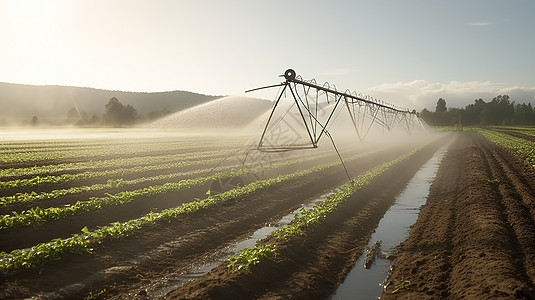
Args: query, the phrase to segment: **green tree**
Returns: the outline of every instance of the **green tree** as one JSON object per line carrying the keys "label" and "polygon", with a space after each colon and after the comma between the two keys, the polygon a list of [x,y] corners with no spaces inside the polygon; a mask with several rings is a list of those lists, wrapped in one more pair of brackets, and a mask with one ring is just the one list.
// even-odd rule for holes
{"label": "green tree", "polygon": [[33,126],[37,126],[38,124],[38,118],[37,116],[33,116],[31,120],[31,125]]}
{"label": "green tree", "polygon": [[435,121],[437,125],[442,125],[440,126],[449,125],[448,115],[447,117],[446,112],[447,114],[446,100],[442,98],[439,98],[436,105],[435,114]]}
{"label": "green tree", "polygon": [[435,112],[438,113],[442,113],[447,111],[446,102],[446,100],[442,98],[439,98],[437,102]]}
{"label": "green tree", "polygon": [[468,126],[481,124],[481,114],[483,110],[486,103],[480,98],[481,99],[476,99],[473,104],[470,104],[465,107],[465,114],[463,114],[463,125],[468,125]]}
{"label": "green tree", "polygon": [[464,109],[454,108],[447,109],[445,100],[441,97],[437,102],[435,113],[425,109],[421,111],[421,116],[429,125],[454,125],[459,124],[471,126],[476,125],[506,125],[510,124],[521,125],[535,125],[535,110],[530,103],[524,104],[515,104],[508,95],[498,95],[487,103],[481,99],[476,99],[473,104],[467,105]]}
{"label": "green tree", "polygon": [[88,121],[88,124],[94,125],[98,123],[99,123],[100,120],[99,117],[95,114],[94,113]]}
{"label": "green tree", "polygon": [[434,125],[436,124],[435,115],[435,114],[425,108],[421,111],[420,116],[427,124]]}
{"label": "green tree", "polygon": [[124,106],[117,98],[113,97],[109,101],[105,106],[106,110],[104,117],[106,123],[114,125],[131,125],[136,121],[137,117],[137,113],[135,109],[130,105]]}

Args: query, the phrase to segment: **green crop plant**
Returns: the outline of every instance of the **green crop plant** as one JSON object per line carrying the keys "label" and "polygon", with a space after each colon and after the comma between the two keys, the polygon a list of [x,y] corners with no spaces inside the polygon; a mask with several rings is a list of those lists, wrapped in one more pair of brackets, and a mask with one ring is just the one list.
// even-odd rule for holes
{"label": "green crop plant", "polygon": [[42,266],[45,263],[52,260],[57,260],[67,252],[72,253],[86,253],[90,251],[88,247],[89,241],[81,236],[78,236],[67,239],[54,239],[46,243],[41,243],[28,249],[17,249],[10,252],[11,253],[0,252],[0,270],[9,270],[23,268],[34,268]]}
{"label": "green crop plant", "polygon": [[100,299],[107,293],[107,289],[105,288],[94,292],[92,291],[83,299],[86,300]]}
{"label": "green crop plant", "polygon": [[384,163],[360,175],[337,188],[338,191],[328,196],[326,200],[310,209],[301,209],[295,216],[292,222],[271,233],[280,239],[285,239],[294,235],[303,235],[304,233],[303,229],[314,223],[317,223],[336,208],[339,204],[353,195],[358,190],[365,186],[370,184],[373,179],[385,172],[389,168],[413,155],[418,150],[414,150],[397,159],[389,162]]}
{"label": "green crop plant", "polygon": [[[131,156],[135,155],[146,156],[157,151],[175,151],[178,149],[186,149],[190,152],[195,149],[202,149],[206,147],[206,144],[199,143],[198,141],[191,141],[187,143],[183,141],[168,143],[158,143],[154,144],[147,142],[146,147],[132,147],[132,143],[106,143],[95,145],[90,145],[86,146],[85,144],[71,147],[59,144],[57,147],[51,147],[45,151],[38,151],[36,147],[38,145],[34,142],[29,142],[20,147],[7,150],[0,151],[0,162],[5,163],[15,163],[24,162],[54,160],[61,159],[86,157],[104,159],[113,156]],[[229,145],[230,148],[235,148],[235,146]],[[4,147],[9,145],[4,144]]]}
{"label": "green crop plant", "polygon": [[[210,169],[198,169],[191,171],[167,174],[148,177],[142,177],[131,180],[115,179],[116,180],[111,179],[104,183],[95,184],[90,186],[82,186],[72,187],[67,189],[55,190],[49,192],[35,193],[37,192],[17,193],[15,195],[0,197],[0,206],[5,206],[10,204],[54,199],[68,195],[73,195],[84,192],[104,190],[121,186],[134,185],[154,181],[170,180],[179,177],[190,177],[209,173]],[[309,160],[325,158],[325,154],[318,156],[312,156],[301,158],[298,160],[290,160],[295,163],[309,161]],[[237,165],[232,165],[223,167],[222,170],[228,170],[237,167]]]}
{"label": "green crop plant", "polygon": [[227,259],[227,266],[233,271],[248,271],[251,266],[258,264],[261,260],[266,258],[275,256],[275,245],[265,244],[263,245],[258,245],[252,248],[246,248],[239,253],[237,257],[231,257]]}
{"label": "green crop plant", "polygon": [[531,167],[535,168],[535,143],[531,141],[524,139],[516,137],[503,133],[498,132],[491,130],[479,129],[478,132],[482,134],[485,138],[494,143],[505,148],[509,149],[513,151],[520,157],[526,161]]}
{"label": "green crop plant", "polygon": [[94,178],[112,176],[120,176],[143,172],[173,169],[195,165],[207,165],[219,162],[222,158],[214,158],[212,159],[190,161],[184,161],[153,165],[145,166],[140,166],[110,170],[100,171],[90,171],[74,174],[51,175],[43,177],[37,176],[27,179],[18,179],[10,181],[0,182],[0,189],[11,189],[34,186],[47,183],[52,184],[64,183],[76,180],[84,180]]}
{"label": "green crop plant", "polygon": [[37,166],[18,168],[9,168],[0,170],[0,177],[13,176],[22,176],[48,174],[48,173],[59,172],[83,170],[95,170],[99,169],[124,168],[130,166],[138,166],[160,164],[176,162],[185,158],[192,157],[199,158],[218,157],[222,156],[221,151],[204,151],[202,152],[192,152],[158,156],[148,156],[124,158],[84,162],[68,163],[63,163],[51,165]]}
{"label": "green crop plant", "polygon": [[[250,194],[263,189],[267,189],[283,182],[301,177],[310,174],[322,171],[341,164],[338,160],[307,169],[269,179],[256,181],[242,187],[238,187],[220,194],[212,195],[204,199],[197,199],[174,208],[163,210],[159,213],[151,212],[139,218],[120,223],[115,222],[91,231],[87,227],[83,228],[81,233],[75,234],[66,239],[55,239],[49,242],[36,245],[28,249],[17,249],[8,253],[0,252],[0,270],[7,271],[22,268],[32,268],[40,266],[50,260],[55,260],[67,253],[86,253],[92,251],[91,245],[102,243],[107,240],[122,238],[153,224],[163,222],[168,222],[185,214],[190,213]],[[299,217],[290,224],[295,223],[302,224],[295,227],[296,231],[300,231],[308,225],[321,219],[329,212],[335,208],[337,204],[350,196],[353,192],[349,188],[337,190],[338,196],[334,196],[325,205],[318,207],[317,212],[303,210]],[[359,182],[365,182],[376,176],[394,164],[409,156],[410,153],[397,160],[383,164],[371,170],[351,181],[351,185],[358,186]],[[255,254],[248,253],[243,257],[250,257],[244,260],[256,263],[262,259],[275,253],[276,249],[269,245],[259,246],[255,249],[264,249],[261,251],[247,250]],[[192,185],[198,180],[189,179],[156,187],[151,187],[138,192],[145,195],[161,192],[161,189],[170,189],[177,188],[177,184]],[[213,176],[235,176],[247,170],[236,170],[238,171],[219,173]],[[126,197],[137,197],[136,193],[129,192],[122,195],[109,195],[110,199]],[[364,157],[372,152],[355,155],[345,161],[349,161],[359,158]],[[288,165],[292,162],[281,162],[280,166]],[[206,177],[202,180],[210,181],[215,177]],[[104,203],[96,203],[92,206],[102,206]],[[233,265],[239,266],[239,262]]]}
{"label": "green crop plant", "polygon": [[[318,223],[337,208],[338,205],[352,196],[357,191],[365,186],[370,184],[372,180],[382,174],[395,165],[411,157],[415,153],[423,148],[423,146],[411,151],[394,160],[382,164],[364,173],[340,186],[335,189],[336,192],[328,196],[324,202],[316,205],[310,209],[303,208],[295,215],[293,220],[287,225],[283,226],[271,233],[272,236],[280,240],[285,240],[295,236],[305,235],[305,228],[309,227],[311,224]],[[244,267],[239,268],[240,264],[236,261],[248,261],[251,254],[250,249],[245,249],[238,256],[227,259],[227,266],[233,271],[249,270]],[[263,244],[256,247],[268,247],[272,253],[276,252],[276,245],[272,244]],[[255,256],[254,263],[256,263],[267,256]]]}
{"label": "green crop plant", "polygon": [[402,280],[402,282],[394,287],[394,289],[389,293],[393,294],[397,293],[404,289],[410,289],[411,287],[412,286],[410,281],[408,280]]}
{"label": "green crop plant", "polygon": [[[107,193],[105,197],[92,197],[86,201],[79,201],[67,207],[52,207],[44,209],[37,207],[18,213],[14,212],[10,215],[0,216],[0,230],[23,226],[36,226],[48,221],[60,219],[75,215],[82,212],[88,212],[98,210],[104,207],[114,205],[120,205],[149,196],[171,192],[175,192],[209,183],[213,181],[258,172],[266,168],[262,166],[250,169],[241,169],[219,172],[212,175],[193,179],[185,179],[178,182],[171,182],[160,185],[148,187],[131,191],[124,191],[113,195]],[[303,160],[290,160],[284,161],[270,165],[270,169],[289,165],[304,161]],[[356,157],[360,157],[368,153],[357,155]],[[333,165],[340,164],[340,162],[336,161]]]}
{"label": "green crop plant", "polygon": [[[55,260],[65,253],[91,252],[90,245],[101,243],[107,239],[115,239],[123,237],[143,228],[143,227],[152,225],[158,222],[169,221],[187,213],[192,213],[201,209],[205,208],[249,194],[253,193],[259,190],[269,188],[277,184],[309,174],[323,171],[326,169],[340,164],[339,160],[307,169],[269,179],[256,181],[242,187],[238,187],[220,194],[212,195],[205,199],[196,199],[191,202],[185,203],[175,208],[166,209],[158,213],[151,212],[137,219],[130,220],[122,223],[116,222],[110,224],[91,231],[85,226],[80,234],[73,234],[70,238],[63,240],[59,239],[55,239],[47,243],[42,243],[32,247],[28,250],[14,250],[9,253],[0,252],[0,269],[5,271],[23,268],[31,268],[42,265],[48,258],[53,257]],[[365,153],[356,155],[349,160],[355,159],[370,154]],[[42,255],[43,251],[53,251],[53,256]],[[283,164],[289,164],[292,162],[284,162]],[[186,180],[192,182],[195,180]]]}

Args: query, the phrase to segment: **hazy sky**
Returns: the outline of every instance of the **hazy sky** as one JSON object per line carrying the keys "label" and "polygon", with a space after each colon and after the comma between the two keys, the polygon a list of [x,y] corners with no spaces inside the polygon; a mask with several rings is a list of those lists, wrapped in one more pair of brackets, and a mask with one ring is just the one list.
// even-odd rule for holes
{"label": "hazy sky", "polygon": [[[81,86],[115,90],[150,92],[176,90],[183,90],[215,95],[239,95],[248,89],[280,82],[278,76],[291,67],[306,79],[315,78],[320,82],[330,81],[338,87],[368,94],[394,104],[419,109],[426,107],[433,109],[439,96],[445,98],[450,106],[463,106],[480,97],[487,101],[499,94],[508,94],[517,102],[535,102],[535,0],[473,0],[435,1],[431,0],[309,1],[197,0],[193,1],[75,0],[55,1],[0,0],[0,82]],[[275,91],[250,95],[274,99]]]}

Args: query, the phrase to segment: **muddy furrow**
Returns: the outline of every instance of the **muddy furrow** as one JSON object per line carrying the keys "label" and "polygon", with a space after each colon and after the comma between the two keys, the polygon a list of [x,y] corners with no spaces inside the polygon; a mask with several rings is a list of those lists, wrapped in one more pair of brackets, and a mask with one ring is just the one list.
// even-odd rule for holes
{"label": "muddy furrow", "polygon": [[[518,268],[520,273],[525,273],[532,283],[535,283],[535,227],[534,216],[530,210],[535,202],[531,188],[525,185],[518,175],[519,171],[515,169],[510,158],[505,160],[503,152],[499,154],[495,146],[488,143],[480,143],[479,147],[483,152],[487,161],[489,162],[490,170],[493,176],[497,192],[499,193],[502,207],[513,237],[516,237],[515,253],[519,261]],[[529,173],[524,173],[524,176],[529,176]]]}
{"label": "muddy furrow", "polygon": [[518,197],[529,211],[533,220],[535,221],[535,170],[523,161],[518,159],[511,159],[511,156],[515,156],[514,152],[508,150],[495,145],[488,141],[484,141],[484,146],[492,150],[491,154],[496,162],[498,162],[506,177],[510,179],[508,183],[513,191]]}
{"label": "muddy furrow", "polygon": [[392,272],[386,283],[389,293],[381,295],[382,299],[396,298],[396,295],[390,293],[404,283],[410,283],[411,287],[410,292],[404,290],[400,298],[429,299],[445,298],[449,296],[448,284],[450,279],[452,266],[451,256],[454,248],[451,238],[455,229],[457,214],[456,208],[461,194],[460,189],[464,150],[471,143],[465,136],[457,136],[456,140],[451,144],[442,161],[429,193],[427,202],[420,210],[417,221],[412,227],[408,239],[399,245],[397,256],[393,262]]}
{"label": "muddy furrow", "polygon": [[[509,225],[500,200],[501,196],[496,189],[493,179],[492,172],[493,164],[481,153],[483,149],[477,143],[467,149],[471,156],[469,160],[465,160],[466,165],[463,174],[463,194],[457,210],[459,212],[452,241],[455,246],[452,253],[452,260],[453,264],[450,279],[449,289],[452,297],[457,298],[463,297],[484,299],[489,298],[505,298],[512,297],[511,293],[526,284],[523,273],[517,267],[517,254],[515,250],[518,246],[517,239]],[[499,281],[488,280],[484,277],[499,278]],[[480,137],[472,135],[472,140]]]}
{"label": "muddy furrow", "polygon": [[[398,167],[396,177],[385,180],[386,176],[380,179],[375,183],[375,187],[356,195],[354,199],[361,199],[354,205],[344,206],[343,217],[334,215],[328,218],[324,224],[325,228],[317,228],[304,241],[304,250],[311,253],[307,258],[296,265],[287,276],[278,276],[277,281],[267,292],[254,295],[254,298],[263,299],[283,298],[290,293],[297,299],[314,299],[327,298],[332,295],[336,288],[349,272],[366,247],[372,234],[383,216],[406,184],[421,166],[420,162],[414,162],[410,166],[406,164],[404,170]],[[299,285],[294,284],[299,281]]]}
{"label": "muddy furrow", "polygon": [[[511,179],[507,177],[494,157],[493,152],[480,142],[481,136],[473,133],[463,133],[455,147],[452,147],[445,157],[430,191],[426,204],[422,207],[418,220],[412,228],[408,238],[398,248],[398,256],[393,263],[393,270],[389,278],[389,285],[381,299],[445,299],[449,298],[492,299],[504,299],[528,297],[533,290],[533,282],[526,273],[526,249],[532,247],[523,243],[522,238],[530,228],[523,228],[525,222],[515,228],[510,210],[514,204],[522,201],[511,196],[502,186],[509,187]],[[526,211],[525,207],[516,207],[517,212]]]}
{"label": "muddy furrow", "polygon": [[170,299],[220,299],[224,298],[263,299],[279,299],[283,298],[302,299],[324,299],[330,297],[338,285],[348,273],[367,244],[370,237],[381,218],[409,180],[416,172],[433,154],[444,140],[423,150],[409,159],[393,167],[377,178],[373,180],[371,185],[356,193],[322,221],[308,229],[305,236],[293,237],[283,242],[277,240],[277,256],[273,259],[264,260],[259,264],[251,267],[251,272],[232,272],[224,265],[220,265],[201,278],[183,286],[169,294]]}
{"label": "muddy furrow", "polygon": [[[176,207],[184,203],[192,201],[196,198],[206,198],[206,191],[210,189],[210,182],[203,185],[178,191],[143,197],[121,205],[113,205],[89,212],[84,212],[56,220],[51,220],[41,225],[19,227],[0,231],[0,251],[6,252],[21,248],[27,248],[39,243],[46,242],[54,238],[66,238],[75,233],[79,233],[82,228],[87,227],[91,229],[117,221],[122,222],[137,218],[152,211],[157,212],[169,208]],[[240,176],[245,184],[260,179],[275,177],[281,174],[291,173],[298,169],[310,168],[325,162],[322,158],[302,162],[296,165],[290,165],[281,167],[269,168],[256,175]],[[396,156],[406,150],[404,147],[399,149],[388,149],[379,151],[358,159],[351,164],[355,166],[351,171],[357,174],[374,165]],[[336,166],[325,171],[325,174],[336,174],[343,166]],[[336,158],[329,156],[334,161]]]}
{"label": "muddy furrow", "polygon": [[516,131],[510,130],[506,130],[494,129],[495,131],[509,135],[515,137],[524,139],[530,141],[535,142],[535,136],[526,134]]}
{"label": "muddy furrow", "polygon": [[[39,293],[50,293],[72,284],[81,284],[83,287],[76,291],[71,291],[69,297],[79,298],[93,290],[108,289],[107,297],[129,293],[137,294],[143,290],[131,292],[139,285],[147,285],[164,277],[186,270],[190,264],[202,262],[205,256],[226,245],[236,239],[250,234],[252,229],[260,227],[277,215],[287,213],[305,201],[307,197],[315,197],[323,192],[332,185],[312,185],[313,179],[326,182],[326,178],[320,178],[317,174],[299,181],[285,184],[277,189],[257,194],[226,206],[213,207],[194,214],[184,216],[168,224],[164,224],[145,230],[129,238],[104,244],[95,248],[93,255],[71,256],[45,267],[41,272],[46,276],[40,276],[38,271],[28,271],[5,278],[8,287],[0,297],[25,297]],[[66,276],[64,270],[66,266],[79,272]],[[289,197],[294,193],[299,193],[303,197]],[[90,274],[102,274],[99,278],[90,277]],[[27,280],[31,280],[31,286]]]}
{"label": "muddy furrow", "polygon": [[[347,180],[346,173],[339,167],[325,172],[312,174],[280,185],[267,191],[263,191],[241,198],[223,205],[206,209],[180,218],[168,224],[163,224],[142,231],[136,235],[119,241],[107,243],[95,247],[93,255],[73,255],[50,265],[45,265],[41,270],[27,271],[16,274],[4,275],[0,279],[5,282],[5,288],[0,297],[15,298],[26,297],[40,293],[48,293],[64,289],[63,293],[69,297],[80,297],[86,293],[106,288],[107,292],[106,297],[130,298],[136,295],[142,296],[146,288],[161,280],[163,275],[176,276],[187,269],[191,264],[203,262],[206,257],[237,239],[242,239],[264,225],[283,216]],[[371,157],[364,161],[350,165],[350,171],[358,172],[388,160],[388,156]],[[66,266],[77,272],[66,275],[64,270]],[[390,156],[398,157],[400,150],[391,150]],[[75,290],[63,287],[81,285]]]}

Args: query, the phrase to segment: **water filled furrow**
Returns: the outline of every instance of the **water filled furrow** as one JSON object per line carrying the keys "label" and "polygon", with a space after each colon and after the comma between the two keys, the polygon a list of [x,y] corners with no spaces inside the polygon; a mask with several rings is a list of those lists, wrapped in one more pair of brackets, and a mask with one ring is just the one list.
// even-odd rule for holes
{"label": "water filled furrow", "polygon": [[[344,281],[337,289],[332,299],[354,299],[358,295],[358,299],[371,299],[378,298],[381,294],[383,289],[382,285],[388,275],[391,262],[389,258],[393,253],[396,246],[406,239],[410,228],[417,220],[420,207],[425,204],[431,184],[436,176],[440,163],[448,149],[449,143],[437,151],[434,155],[414,176],[409,182],[406,187],[380,221],[368,244],[368,249],[374,252],[367,256],[366,251],[361,255]],[[379,246],[373,246],[378,242]]]}

